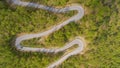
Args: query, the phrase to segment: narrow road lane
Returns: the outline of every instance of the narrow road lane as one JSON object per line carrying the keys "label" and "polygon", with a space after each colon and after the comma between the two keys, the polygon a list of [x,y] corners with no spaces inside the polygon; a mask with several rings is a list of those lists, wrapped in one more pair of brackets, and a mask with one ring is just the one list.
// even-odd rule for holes
{"label": "narrow road lane", "polygon": [[20,0],[7,0],[7,2],[12,4],[15,5],[26,7],[32,7],[46,10],[51,12],[58,13],[63,13],[74,10],[78,11],[78,13],[67,20],[56,26],[54,26],[50,29],[43,32],[42,32],[35,34],[29,34],[21,36],[17,38],[16,37],[15,45],[16,49],[20,51],[31,52],[36,52],[51,53],[55,53],[62,52],[75,45],[76,43],[78,46],[78,48],[77,48],[73,51],[70,53],[69,53],[61,58],[61,59],[52,64],[49,65],[48,68],[53,68],[59,65],[63,62],[68,58],[73,55],[75,55],[81,53],[83,50],[85,45],[83,41],[84,40],[82,40],[79,38],[74,38],[76,39],[66,44],[64,47],[56,49],[52,49],[40,48],[24,47],[20,44],[22,41],[35,38],[42,37],[49,35],[54,32],[60,29],[66,25],[74,21],[78,21],[79,20],[84,16],[84,12],[83,8],[79,5],[74,5],[68,6],[64,8],[55,8],[39,4],[35,3],[28,2],[24,2]]}

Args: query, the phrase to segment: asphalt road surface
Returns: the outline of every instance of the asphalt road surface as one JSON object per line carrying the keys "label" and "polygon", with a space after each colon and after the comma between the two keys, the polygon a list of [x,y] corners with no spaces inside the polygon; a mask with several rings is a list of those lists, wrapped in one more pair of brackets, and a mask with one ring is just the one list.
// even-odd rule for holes
{"label": "asphalt road surface", "polygon": [[66,19],[63,23],[62,21],[61,24],[54,26],[50,29],[43,32],[42,32],[35,34],[27,34],[16,38],[15,42],[15,46],[17,50],[21,51],[30,52],[35,52],[50,53],[55,53],[62,52],[75,45],[76,44],[79,46],[73,51],[62,57],[57,61],[52,64],[51,64],[46,68],[53,68],[59,65],[63,62],[68,58],[73,55],[76,55],[82,52],[84,48],[85,45],[82,39],[80,38],[74,38],[76,39],[70,42],[65,44],[66,45],[60,48],[54,49],[49,48],[51,49],[43,48],[37,48],[27,47],[23,47],[21,44],[22,41],[35,38],[47,36],[56,31],[60,29],[66,25],[74,21],[77,21],[81,19],[84,15],[84,9],[79,5],[72,5],[62,8],[55,8],[47,6],[40,4],[28,2],[24,2],[20,0],[7,0],[7,2],[13,5],[16,5],[26,7],[30,7],[42,9],[52,12],[57,13],[63,13],[74,10],[78,11],[78,13],[67,20]]}

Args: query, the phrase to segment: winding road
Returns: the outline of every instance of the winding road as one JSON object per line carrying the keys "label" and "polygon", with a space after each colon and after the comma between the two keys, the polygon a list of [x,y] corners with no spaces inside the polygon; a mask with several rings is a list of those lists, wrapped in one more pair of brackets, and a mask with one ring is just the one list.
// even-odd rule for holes
{"label": "winding road", "polygon": [[61,48],[54,49],[40,48],[25,47],[24,48],[21,44],[22,41],[35,38],[47,36],[60,29],[64,26],[74,21],[78,21],[79,20],[84,16],[84,12],[83,8],[79,5],[73,5],[62,8],[55,8],[39,4],[36,3],[26,2],[19,0],[7,0],[7,2],[13,5],[15,5],[27,7],[32,7],[41,9],[56,13],[63,13],[74,10],[78,11],[78,13],[67,20],[56,26],[54,26],[50,29],[43,32],[42,32],[35,34],[29,34],[21,36],[16,38],[15,42],[15,46],[17,50],[21,51],[30,52],[34,52],[49,53],[57,53],[62,52],[68,49],[69,48],[70,48],[76,44],[79,46],[73,51],[62,57],[57,61],[52,64],[51,64],[46,68],[53,68],[59,65],[63,62],[68,58],[73,55],[76,55],[82,52],[85,47],[85,45],[84,41],[80,38],[74,38],[76,39],[70,42],[65,44],[66,45]]}

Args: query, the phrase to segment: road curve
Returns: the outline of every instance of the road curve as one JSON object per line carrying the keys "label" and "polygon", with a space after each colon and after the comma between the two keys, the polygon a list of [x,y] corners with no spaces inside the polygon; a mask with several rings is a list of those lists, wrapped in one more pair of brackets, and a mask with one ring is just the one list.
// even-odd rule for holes
{"label": "road curve", "polygon": [[56,49],[39,48],[25,47],[24,47],[20,44],[22,41],[34,38],[43,37],[49,35],[54,32],[60,29],[64,26],[74,21],[77,21],[81,19],[84,15],[84,11],[82,7],[78,5],[73,5],[62,8],[55,8],[39,4],[35,3],[28,2],[24,2],[20,0],[7,0],[7,2],[13,4],[11,5],[15,5],[27,7],[32,7],[46,10],[51,12],[58,13],[63,13],[74,10],[78,11],[78,13],[67,20],[63,22],[62,21],[59,25],[55,26],[54,26],[50,29],[43,32],[42,32],[35,34],[29,34],[21,36],[16,38],[15,42],[15,46],[17,50],[21,51],[30,52],[35,52],[50,53],[55,53],[62,52],[75,45],[76,43],[78,46],[78,48],[77,48],[73,51],[70,53],[69,53],[61,58],[59,58],[61,59],[57,61],[52,64],[51,64],[46,68],[53,68],[59,65],[68,58],[73,55],[76,55],[82,52],[85,46],[84,41],[79,38],[74,38],[76,39],[66,44],[65,45],[64,47]]}

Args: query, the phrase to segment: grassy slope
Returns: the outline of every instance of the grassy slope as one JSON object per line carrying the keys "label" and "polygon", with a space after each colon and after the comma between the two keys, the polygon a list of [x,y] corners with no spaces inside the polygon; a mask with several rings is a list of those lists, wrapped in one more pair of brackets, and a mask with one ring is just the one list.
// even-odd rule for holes
{"label": "grassy slope", "polygon": [[[89,41],[89,45],[88,43],[87,48],[88,50],[84,53],[86,54],[74,56],[70,58],[61,65],[60,68],[82,68],[80,67],[87,68],[119,68],[120,66],[120,58],[119,60],[120,54],[120,6],[120,2],[119,0],[113,1],[115,0],[85,0],[57,0],[41,0],[42,1],[39,3],[43,3],[48,5],[59,6],[65,6],[66,4],[77,3],[81,4],[84,8],[85,10],[85,14],[84,18],[76,23],[72,23],[66,26],[60,30],[54,33],[48,37],[43,41],[42,42],[40,47],[62,46],[71,39],[74,39],[75,36],[84,36],[87,41]],[[56,61],[54,60],[58,59],[61,55],[62,54],[52,55],[37,53],[22,53],[17,51],[13,48],[11,46],[12,41],[18,34],[22,33],[39,32],[55,24],[59,24],[59,21],[63,20],[63,17],[68,18],[75,13],[59,14],[55,14],[42,10],[34,10],[36,9],[18,7],[14,9],[7,6],[4,0],[1,1],[0,2],[0,68],[43,68],[51,62]],[[22,44],[29,44],[38,45],[39,43],[40,42],[36,43],[35,42],[40,39],[36,39],[29,43],[27,41]]]}

